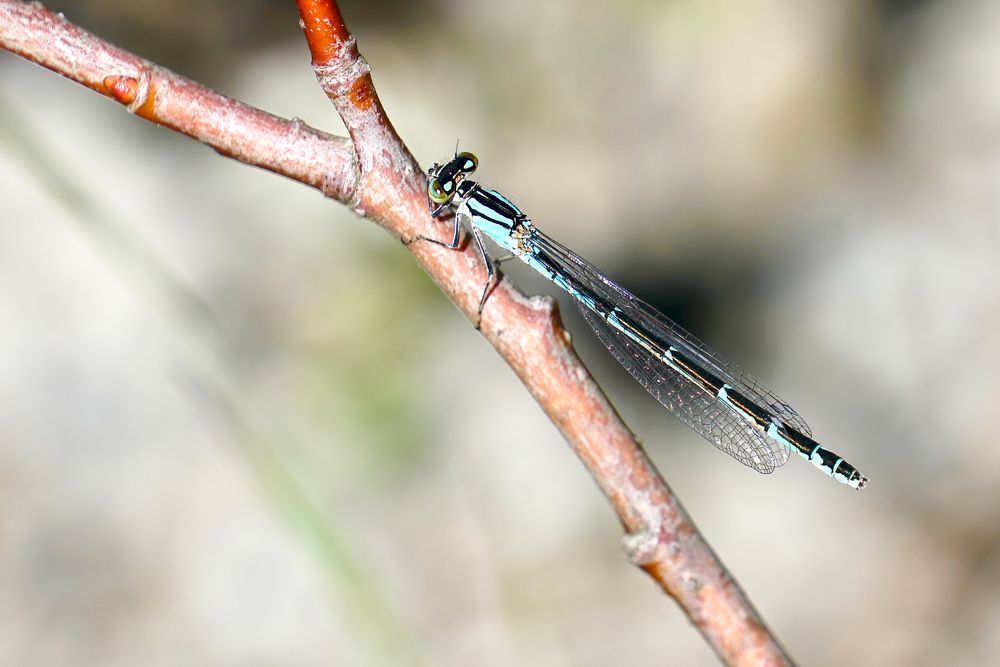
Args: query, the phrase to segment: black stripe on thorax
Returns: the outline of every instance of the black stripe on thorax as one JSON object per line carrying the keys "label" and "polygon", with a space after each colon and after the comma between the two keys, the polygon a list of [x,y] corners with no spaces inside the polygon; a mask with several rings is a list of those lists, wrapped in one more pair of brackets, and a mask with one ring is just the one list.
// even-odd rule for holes
{"label": "black stripe on thorax", "polygon": [[471,192],[467,199],[467,203],[470,209],[474,214],[502,227],[509,230],[519,221],[524,219],[524,214],[519,210],[511,206],[509,202],[492,191],[476,186]]}

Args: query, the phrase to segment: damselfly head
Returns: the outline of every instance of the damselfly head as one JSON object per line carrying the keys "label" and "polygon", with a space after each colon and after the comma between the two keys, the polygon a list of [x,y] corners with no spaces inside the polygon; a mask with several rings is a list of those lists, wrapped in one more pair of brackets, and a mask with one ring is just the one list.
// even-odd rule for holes
{"label": "damselfly head", "polygon": [[457,190],[458,184],[476,169],[478,165],[478,160],[474,154],[467,152],[458,153],[452,160],[442,165],[437,163],[427,171],[429,179],[427,192],[432,210],[448,204],[454,196]]}

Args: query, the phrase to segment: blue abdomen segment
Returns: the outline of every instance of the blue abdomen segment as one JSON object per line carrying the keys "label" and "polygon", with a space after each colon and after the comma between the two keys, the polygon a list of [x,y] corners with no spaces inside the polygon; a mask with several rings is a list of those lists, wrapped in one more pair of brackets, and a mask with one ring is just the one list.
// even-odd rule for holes
{"label": "blue abdomen segment", "polygon": [[854,466],[835,453],[825,448],[811,438],[792,428],[783,425],[775,418],[767,432],[769,436],[784,443],[803,458],[836,480],[855,489],[859,489],[865,487],[868,481]]}

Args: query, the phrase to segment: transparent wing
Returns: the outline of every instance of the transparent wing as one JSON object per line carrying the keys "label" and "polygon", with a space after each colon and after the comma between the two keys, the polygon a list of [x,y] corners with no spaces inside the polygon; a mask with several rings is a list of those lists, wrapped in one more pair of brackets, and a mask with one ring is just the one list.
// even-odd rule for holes
{"label": "transparent wing", "polygon": [[650,332],[655,338],[673,346],[698,361],[745,396],[767,409],[784,422],[807,436],[811,436],[811,430],[806,422],[791,406],[737,365],[725,360],[704,343],[649,305],[604,275],[586,260],[542,233],[534,230],[539,246],[569,266],[574,276],[599,295],[615,305]]}
{"label": "transparent wing", "polygon": [[[740,393],[769,411],[783,422],[810,437],[811,430],[806,422],[791,406],[738,366],[723,359],[705,344],[661,313],[605,276],[595,267],[578,255],[537,230],[533,230],[538,247],[566,267],[567,272],[602,299],[616,306],[654,339],[666,346],[671,345],[729,384]],[[788,450],[780,446],[775,454],[781,466],[788,457]],[[633,372],[637,380],[643,381]],[[702,433],[711,440],[712,436]]]}
{"label": "transparent wing", "polygon": [[762,473],[770,473],[787,459],[787,450],[771,440],[740,417],[727,405],[669,366],[662,362],[623,333],[611,326],[585,306],[578,304],[580,311],[596,335],[621,365],[651,394],[681,420],[721,450],[742,463]]}

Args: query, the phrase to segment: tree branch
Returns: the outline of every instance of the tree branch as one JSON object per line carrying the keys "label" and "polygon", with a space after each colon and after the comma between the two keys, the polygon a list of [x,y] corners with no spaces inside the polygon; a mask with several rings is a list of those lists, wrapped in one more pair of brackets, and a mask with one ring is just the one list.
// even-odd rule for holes
{"label": "tree branch", "polygon": [[357,187],[357,168],[350,142],[316,130],[299,121],[289,121],[229,98],[105,42],[38,4],[11,0],[1,0],[0,5],[0,46],[126,105],[129,111],[145,119],[199,140],[224,155],[274,172],[315,187],[331,198],[346,202]]}
{"label": "tree branch", "polygon": [[[296,179],[353,208],[360,215],[369,217],[400,239],[441,288],[471,320],[475,317],[485,276],[484,267],[469,248],[459,253],[427,243],[408,243],[419,234],[434,234],[434,223],[428,214],[423,172],[392,127],[376,93],[369,71],[333,0],[297,0],[317,79],[347,126],[351,140],[326,134],[296,121],[287,121],[219,94],[110,45],[34,3],[0,0],[0,46],[122,103],[134,114],[202,141],[224,155]],[[482,317],[481,332],[511,367],[562,433],[608,498],[626,530],[625,546],[630,558],[674,598],[725,663],[732,665],[791,664],[788,658],[739,587],[703,539],[640,446],[574,352],[551,298],[525,298],[505,280],[491,294]]]}

